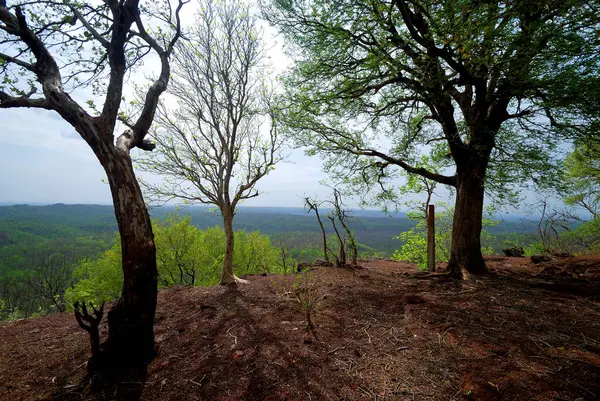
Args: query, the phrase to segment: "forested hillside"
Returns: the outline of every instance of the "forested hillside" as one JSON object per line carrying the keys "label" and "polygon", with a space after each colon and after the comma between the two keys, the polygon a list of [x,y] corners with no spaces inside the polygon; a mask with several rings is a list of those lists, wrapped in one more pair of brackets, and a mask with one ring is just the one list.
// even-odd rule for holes
{"label": "forested hillside", "polygon": [[[15,205],[11,206],[0,206],[0,277],[13,271],[26,269],[37,251],[46,250],[78,258],[95,258],[114,244],[117,228],[112,206],[96,205],[74,205],[57,204],[45,206]],[[235,230],[256,231],[269,235],[274,245],[286,245],[295,257],[303,255],[315,258],[318,254],[309,252],[320,248],[320,230],[314,215],[308,215],[300,208],[241,208],[236,215]],[[365,255],[391,256],[403,243],[394,237],[414,227],[416,222],[407,218],[403,213],[388,217],[379,212],[357,210],[351,224]],[[527,234],[521,241],[530,241],[536,228],[534,221],[500,221],[498,225],[489,228],[489,232],[495,236],[492,246],[500,253],[504,240]],[[169,207],[151,209],[151,215],[155,218],[162,218],[168,213],[177,213],[183,216],[190,215],[194,226],[203,229],[223,224],[218,212],[198,207],[189,207],[178,211]],[[333,232],[332,227],[326,226],[329,235]]]}
{"label": "forested hillside", "polygon": [[[600,1],[344,0],[178,0],[156,1],[0,0],[0,201],[103,202],[111,205],[0,206],[0,400],[99,400],[423,400],[597,400],[600,396],[600,72]],[[499,218],[498,212],[518,209],[525,217]],[[254,203],[302,207],[245,208]],[[148,204],[195,206],[149,208]],[[406,210],[387,215],[377,210]]]}

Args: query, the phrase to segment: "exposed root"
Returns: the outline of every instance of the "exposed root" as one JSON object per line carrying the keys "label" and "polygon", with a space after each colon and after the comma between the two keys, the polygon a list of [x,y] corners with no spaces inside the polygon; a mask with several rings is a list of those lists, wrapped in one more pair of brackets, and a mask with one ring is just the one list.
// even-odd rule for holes
{"label": "exposed root", "polygon": [[228,285],[245,284],[249,284],[248,280],[242,279],[240,278],[235,275],[233,275],[233,277],[222,278],[219,284],[224,286]]}

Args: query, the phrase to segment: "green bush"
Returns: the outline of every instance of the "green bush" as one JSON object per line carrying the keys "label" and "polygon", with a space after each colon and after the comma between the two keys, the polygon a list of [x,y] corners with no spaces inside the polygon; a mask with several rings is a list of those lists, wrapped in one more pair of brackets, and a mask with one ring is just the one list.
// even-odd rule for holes
{"label": "green bush", "polygon": [[[157,251],[157,263],[159,286],[164,287],[175,285],[214,285],[218,283],[225,250],[225,234],[222,227],[217,226],[201,230],[191,224],[191,217],[183,218],[176,215],[169,215],[165,219],[153,221],[153,226]],[[123,280],[121,268],[121,251],[119,243],[95,260],[86,259],[80,262],[73,272],[75,286],[67,291],[66,298],[71,305],[76,301],[85,301],[97,304],[103,301],[114,300],[120,296]],[[269,237],[257,231],[249,232],[241,230],[235,232],[234,269],[238,275],[267,273],[285,273],[295,270],[296,262],[287,255],[285,261],[288,271],[284,271],[284,263],[280,249],[273,246]]]}
{"label": "green bush", "polygon": [[95,306],[104,301],[110,301],[116,299],[120,296],[123,283],[123,277],[121,267],[121,249],[120,242],[119,242],[95,260],[85,259],[79,262],[73,272],[73,278],[76,283],[74,287],[67,290],[65,297],[67,301],[71,306],[77,301],[93,302]]}
{"label": "green bush", "polygon": [[[420,219],[416,227],[400,234],[400,235],[393,238],[400,240],[402,244],[401,248],[394,252],[391,259],[406,261],[415,263],[420,270],[426,269],[427,265],[427,223],[425,219]],[[454,209],[449,208],[436,214],[435,219],[436,262],[447,262],[450,256],[452,232],[452,225]],[[482,252],[484,255],[495,253],[491,244],[496,238],[484,229],[481,236],[482,244]],[[483,218],[483,227],[491,227],[499,223],[489,218]]]}

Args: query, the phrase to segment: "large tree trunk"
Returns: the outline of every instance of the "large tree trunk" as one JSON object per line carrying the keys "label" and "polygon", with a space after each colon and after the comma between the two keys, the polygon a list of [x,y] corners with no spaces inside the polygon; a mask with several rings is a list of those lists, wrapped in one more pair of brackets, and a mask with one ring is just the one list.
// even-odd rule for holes
{"label": "large tree trunk", "polygon": [[465,279],[471,274],[483,274],[488,272],[481,251],[481,239],[484,193],[484,180],[487,163],[473,167],[457,169],[456,201],[453,221],[451,251],[448,267],[453,277]]}
{"label": "large tree trunk", "polygon": [[223,217],[225,236],[226,234],[226,246],[220,280],[219,284],[226,285],[237,283],[245,283],[246,281],[239,278],[234,274],[233,269],[234,243],[234,239],[233,220],[234,212],[231,207],[225,207],[221,209]]}
{"label": "large tree trunk", "polygon": [[107,359],[108,367],[145,364],[154,356],[154,333],[153,329],[157,299],[157,276],[156,251],[150,217],[134,172],[129,154],[117,148],[113,148],[111,157],[101,161],[106,172],[110,186],[121,240],[122,254],[122,266],[124,279],[121,297],[112,308],[107,317],[109,329],[108,338],[103,348],[103,354]]}

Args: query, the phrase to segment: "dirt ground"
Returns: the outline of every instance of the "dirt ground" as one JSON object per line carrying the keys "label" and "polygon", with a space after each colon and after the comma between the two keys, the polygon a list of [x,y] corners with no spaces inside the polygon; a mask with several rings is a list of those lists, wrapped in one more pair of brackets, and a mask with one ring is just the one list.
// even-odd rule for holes
{"label": "dirt ground", "polygon": [[489,257],[487,262],[492,274],[459,283],[442,274],[419,274],[411,264],[381,260],[364,261],[359,269],[315,268],[302,284],[318,302],[312,316],[317,338],[307,331],[306,315],[294,295],[294,276],[249,276],[249,283],[235,289],[219,287],[176,287],[160,291],[155,331],[159,353],[141,378],[94,392],[85,373],[89,349],[87,334],[78,327],[71,313],[0,324],[0,400],[85,399],[194,400],[513,400],[600,400],[600,257],[567,258],[534,265],[524,258]]}

